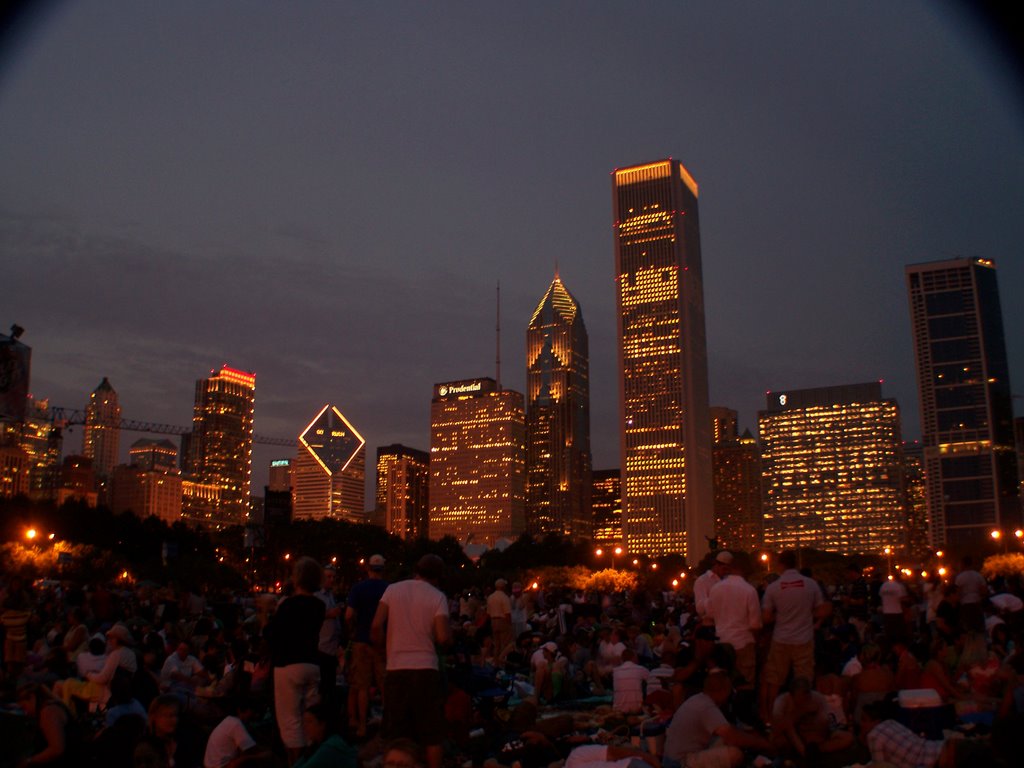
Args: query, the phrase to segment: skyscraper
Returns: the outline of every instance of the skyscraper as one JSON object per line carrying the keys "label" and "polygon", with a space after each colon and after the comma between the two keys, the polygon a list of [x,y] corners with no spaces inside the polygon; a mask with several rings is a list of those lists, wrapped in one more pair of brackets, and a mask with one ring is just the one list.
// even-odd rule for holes
{"label": "skyscraper", "polygon": [[613,174],[613,196],[617,293],[623,519],[623,533],[628,551],[645,553],[682,552],[692,564],[701,558],[714,534],[711,445],[697,184],[679,161],[670,159],[617,170]]}
{"label": "skyscraper", "polygon": [[895,549],[904,546],[906,521],[899,411],[896,401],[882,398],[880,382],[768,393],[766,410],[759,413],[764,489],[765,544],[774,550],[811,547],[827,551],[879,554],[887,546]]}
{"label": "skyscraper", "polygon": [[906,267],[919,393],[927,504],[932,547],[978,550],[987,544],[992,529],[1014,530],[1021,523],[1013,429],[1013,417],[1010,382],[995,264],[991,260],[971,258],[910,265]]}
{"label": "skyscraper", "polygon": [[155,471],[167,473],[176,473],[178,465],[178,450],[174,443],[167,439],[155,439],[143,438],[134,442],[129,450],[129,458],[130,464],[146,471]]}
{"label": "skyscraper", "polygon": [[592,493],[591,502],[594,521],[593,542],[601,547],[620,545],[623,541],[622,530],[621,476],[618,469],[594,470],[592,474]]}
{"label": "skyscraper", "polygon": [[365,441],[337,407],[327,403],[318,413],[298,438],[298,454],[293,466],[293,520],[330,518],[347,520],[351,522],[365,522],[364,508],[365,476]]}
{"label": "skyscraper", "polygon": [[218,371],[211,371],[211,377],[196,381],[193,429],[187,444],[190,454],[187,466],[193,481],[201,486],[214,486],[220,489],[219,499],[208,505],[202,501],[213,501],[216,495],[186,493],[186,515],[191,521],[213,527],[220,527],[244,524],[248,515],[251,475],[255,388],[255,374],[224,366]]}
{"label": "skyscraper", "polygon": [[121,412],[118,396],[108,379],[105,377],[92,393],[85,410],[85,422],[83,434],[83,455],[92,460],[92,468],[98,478],[106,478],[118,462]]}
{"label": "skyscraper", "polygon": [[716,524],[716,542],[721,548],[751,551],[762,547],[764,542],[764,530],[762,506],[760,453],[756,441],[747,429],[741,437],[737,431],[738,413],[734,410],[721,407],[711,407],[712,416],[714,500]]}
{"label": "skyscraper", "polygon": [[377,454],[377,469],[376,502],[383,526],[388,532],[406,540],[429,537],[429,454],[400,444],[378,447]]}
{"label": "skyscraper", "polygon": [[523,394],[499,389],[494,379],[484,378],[435,385],[431,406],[430,498],[430,537],[437,539],[449,534],[464,543],[493,544],[500,538],[514,539],[525,530],[525,419]]}
{"label": "skyscraper", "polygon": [[593,530],[593,518],[590,507],[592,465],[590,448],[588,339],[580,308],[557,274],[532,315],[527,332],[527,528],[534,533],[557,533],[590,538]]}

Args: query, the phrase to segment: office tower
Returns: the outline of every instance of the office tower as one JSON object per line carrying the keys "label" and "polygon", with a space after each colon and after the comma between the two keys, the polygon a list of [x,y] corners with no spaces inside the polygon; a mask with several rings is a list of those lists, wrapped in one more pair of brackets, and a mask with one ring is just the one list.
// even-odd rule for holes
{"label": "office tower", "polygon": [[1021,522],[1013,428],[1011,391],[995,265],[990,260],[971,258],[910,265],[906,267],[919,392],[927,500],[932,547],[977,550],[990,546],[992,529],[1014,530]]}
{"label": "office tower", "polygon": [[29,460],[25,451],[15,443],[8,443],[0,442],[0,498],[13,498],[20,495],[29,495]]}
{"label": "office tower", "polygon": [[557,274],[532,315],[527,332],[527,529],[535,534],[555,533],[588,538],[592,537],[593,519],[590,508],[591,476],[588,340],[580,308]]}
{"label": "office tower", "polygon": [[178,473],[178,451],[174,443],[167,439],[157,439],[143,438],[134,442],[129,450],[129,463],[144,470],[171,473]]}
{"label": "office tower", "polygon": [[211,371],[211,377],[196,381],[193,427],[188,444],[190,457],[187,466],[190,480],[200,486],[212,485],[220,489],[219,500],[212,506],[207,505],[215,495],[204,491],[195,495],[186,494],[188,501],[185,512],[190,521],[217,528],[244,524],[248,515],[250,490],[255,390],[255,374],[224,366],[218,371]]}
{"label": "office tower", "polygon": [[[34,501],[56,501],[63,442],[61,430],[54,425],[48,399],[34,399],[30,394],[25,401],[25,418],[21,421],[0,421],[0,445],[20,451],[25,459],[15,459],[16,452],[10,449],[8,461],[24,467],[27,472],[27,495]],[[18,486],[23,487],[25,481],[18,480]]]}
{"label": "office tower", "polygon": [[118,396],[108,379],[105,377],[92,393],[85,409],[85,422],[83,434],[83,455],[92,460],[93,470],[98,478],[106,478],[118,462],[121,413]]}
{"label": "office tower", "polygon": [[738,439],[738,411],[720,406],[714,406],[709,409],[711,417],[711,437],[713,446]]}
{"label": "office tower", "polygon": [[764,489],[765,544],[771,549],[810,548],[848,553],[880,554],[886,546],[899,549],[904,544],[905,516],[899,408],[895,400],[882,398],[880,382],[768,393],[766,410],[759,413]]}
{"label": "office tower", "polygon": [[400,444],[378,447],[377,454],[376,504],[380,515],[380,524],[389,532],[405,540],[429,537],[429,454]]}
{"label": "office tower", "polygon": [[613,192],[617,294],[623,513],[623,530],[627,551],[646,553],[681,552],[694,564],[707,552],[714,530],[711,445],[697,184],[679,161],[671,159],[614,171]]}
{"label": "office tower", "polygon": [[[112,511],[119,514],[130,511],[140,518],[157,517],[170,525],[182,519],[184,496],[184,486],[188,483],[194,492],[196,484],[184,481],[176,469],[167,471],[131,464],[115,466],[110,477],[110,504]],[[202,485],[213,493],[213,497],[196,501],[193,508],[217,508],[219,487]]]}
{"label": "office tower", "polygon": [[293,484],[292,477],[292,459],[275,459],[270,462],[269,469],[267,490],[277,493],[280,492],[290,492]]}
{"label": "office tower", "polygon": [[609,546],[620,545],[623,541],[622,526],[621,478],[619,469],[610,469],[606,470],[593,470],[592,475],[592,506],[594,522],[593,543],[600,546]]}
{"label": "office tower", "polygon": [[430,510],[429,534],[435,540],[450,534],[463,544],[473,543],[493,546],[498,539],[515,539],[525,530],[525,424],[524,399],[521,393],[499,389],[494,379],[484,378],[435,385],[431,406],[431,432],[429,496]]}
{"label": "office tower", "polygon": [[365,441],[337,407],[327,403],[298,437],[298,454],[293,466],[293,520],[330,518],[347,520],[353,522],[365,522],[364,505],[365,481]]}
{"label": "office tower", "polygon": [[717,546],[726,549],[752,551],[762,547],[764,542],[764,531],[762,507],[760,454],[756,441],[748,429],[741,435],[737,434],[737,411],[714,406],[711,410],[714,502]]}
{"label": "office tower", "polygon": [[912,557],[922,560],[927,556],[929,548],[929,531],[924,471],[924,453],[922,444],[916,441],[912,443],[904,443],[903,449],[907,528],[906,541],[906,551]]}
{"label": "office tower", "polygon": [[[0,423],[17,424],[23,421],[28,413],[31,353],[31,348],[19,340],[24,330],[15,324],[11,326],[10,335],[0,334],[0,405]],[[0,430],[0,441],[4,441],[4,430]],[[11,445],[11,442],[0,442],[0,445]]]}

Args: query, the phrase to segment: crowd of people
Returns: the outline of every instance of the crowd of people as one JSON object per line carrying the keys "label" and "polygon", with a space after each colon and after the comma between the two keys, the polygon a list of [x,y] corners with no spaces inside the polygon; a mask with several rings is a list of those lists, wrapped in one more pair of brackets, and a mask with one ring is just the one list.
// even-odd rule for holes
{"label": "crowd of people", "polygon": [[233,767],[238,766],[437,768],[448,765],[592,768],[721,768],[745,765],[890,765],[898,767],[1017,764],[1024,712],[1024,608],[1020,582],[988,582],[966,558],[958,573],[906,581],[897,573],[884,579],[852,562],[840,584],[821,584],[787,551],[777,556],[777,574],[755,587],[733,554],[721,550],[693,583],[692,594],[677,590],[604,594],[536,587],[500,578],[484,588],[446,595],[442,559],[428,554],[415,563],[412,578],[389,582],[383,556],[367,558],[365,578],[347,586],[336,583],[334,570],[300,557],[282,594],[240,594],[171,585],[31,584],[11,574],[0,578],[4,707],[0,713],[0,765]]}

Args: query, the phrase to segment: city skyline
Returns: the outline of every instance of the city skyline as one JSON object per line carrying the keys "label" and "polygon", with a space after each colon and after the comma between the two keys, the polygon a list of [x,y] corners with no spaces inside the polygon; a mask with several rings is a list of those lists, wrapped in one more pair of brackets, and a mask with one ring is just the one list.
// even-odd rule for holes
{"label": "city skyline", "polygon": [[[293,439],[322,402],[342,402],[372,448],[396,442],[425,450],[429,442],[429,390],[435,383],[494,370],[494,283],[502,281],[502,384],[525,392],[523,327],[554,264],[586,310],[590,339],[594,468],[619,466],[614,348],[614,261],[607,188],[609,169],[668,155],[681,157],[700,182],[711,403],[738,409],[740,429],[753,428],[764,391],[885,378],[885,391],[900,402],[906,438],[920,437],[910,324],[902,276],[905,265],[963,255],[991,258],[998,264],[1013,387],[1024,390],[1023,310],[1013,299],[1024,285],[1024,225],[1014,211],[1024,192],[1024,144],[1014,88],[970,23],[947,6],[873,4],[826,9],[785,2],[735,13],[700,4],[568,13],[568,4],[510,9],[464,7],[283,9],[257,3],[224,6],[55,3],[5,48],[0,73],[0,246],[7,266],[3,324],[20,323],[33,350],[33,393],[58,405],[78,408],[104,376],[117,388],[124,417],[187,426],[191,415],[191,381],[224,361],[257,372],[256,433]],[[277,449],[255,446],[253,488],[259,494]],[[638,126],[625,99],[654,103],[657,119]],[[168,46],[141,44],[157,28]]]}

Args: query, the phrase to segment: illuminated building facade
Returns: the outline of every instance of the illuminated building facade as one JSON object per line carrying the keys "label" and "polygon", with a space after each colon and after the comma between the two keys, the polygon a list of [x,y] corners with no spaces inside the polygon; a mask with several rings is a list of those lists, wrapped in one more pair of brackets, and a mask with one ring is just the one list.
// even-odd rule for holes
{"label": "illuminated building facade", "polygon": [[707,551],[714,532],[712,466],[697,184],[679,161],[671,159],[613,171],[613,185],[623,501],[623,535],[628,552],[655,554],[680,551],[694,564]]}
{"label": "illuminated building facade", "polygon": [[887,546],[897,549],[904,545],[906,521],[899,410],[896,401],[882,398],[880,382],[769,393],[766,410],[759,413],[764,493],[765,545],[775,551],[791,548],[814,548],[829,551],[878,554]]}
{"label": "illuminated building facade", "polygon": [[337,407],[327,403],[298,437],[298,454],[292,468],[293,496],[293,520],[326,518],[347,520],[353,522],[365,522],[364,505],[365,481],[365,441]]}
{"label": "illuminated building facade", "polygon": [[534,534],[554,533],[590,538],[593,531],[593,519],[590,507],[592,461],[590,447],[588,340],[580,306],[556,276],[531,317],[527,332],[527,529]]}
{"label": "illuminated building facade", "polygon": [[267,490],[277,493],[284,492],[290,492],[292,488],[292,459],[275,459],[270,462],[269,469]]}
{"label": "illuminated building facade", "polygon": [[255,374],[238,370],[225,365],[219,371],[211,371],[211,377],[196,381],[193,430],[187,443],[190,455],[187,465],[191,480],[200,485],[211,485],[220,488],[218,504],[213,508],[204,507],[200,502],[209,495],[201,494],[194,498],[195,504],[186,504],[186,514],[192,522],[216,528],[245,524],[249,509],[255,394]]}
{"label": "illuminated building facade", "polygon": [[718,547],[731,550],[754,551],[764,545],[764,524],[762,507],[760,451],[755,440],[748,429],[741,436],[737,434],[737,412],[729,408],[713,407],[711,413],[713,443],[712,447],[716,541]]}
{"label": "illuminated building facade", "polygon": [[522,393],[499,389],[494,379],[484,378],[435,385],[431,406],[431,434],[429,495],[430,511],[429,534],[435,540],[450,534],[464,544],[471,542],[493,546],[499,538],[514,539],[525,531],[525,423],[524,400]]}
{"label": "illuminated building facade", "polygon": [[594,523],[593,534],[593,542],[601,547],[619,545],[623,541],[622,528],[621,474],[617,468],[607,470],[593,470],[592,475],[592,506]]}
{"label": "illuminated building facade", "polygon": [[400,444],[378,447],[376,473],[376,505],[380,515],[380,524],[389,532],[405,540],[429,537],[429,454]]}
{"label": "illuminated building facade", "polygon": [[20,495],[29,495],[29,462],[27,454],[15,443],[0,443],[0,498],[13,498]]}
{"label": "illuminated building facade", "polygon": [[171,525],[182,518],[185,497],[184,486],[189,485],[189,500],[195,509],[216,508],[220,488],[215,486],[203,486],[183,480],[176,471],[168,472],[149,469],[136,465],[118,465],[113,470],[110,480],[110,508],[118,514],[130,511],[142,519],[153,515]]}
{"label": "illuminated building facade", "polygon": [[153,439],[143,438],[134,442],[129,450],[129,463],[144,470],[177,473],[178,459],[178,451],[174,443],[166,439]]}
{"label": "illuminated building facade", "polygon": [[[24,466],[27,473],[27,495],[34,501],[55,501],[57,496],[63,442],[61,430],[53,425],[48,399],[35,400],[30,394],[25,401],[25,417],[23,421],[12,421],[0,422],[0,445],[20,449],[24,457],[24,465],[14,458],[14,452],[8,461]],[[19,487],[24,487],[24,481],[18,480]]]}
{"label": "illuminated building facade", "polygon": [[997,527],[1011,532],[1021,524],[1010,381],[996,271],[993,261],[971,258],[910,265],[906,268],[919,394],[927,503],[932,547],[978,551],[990,544],[990,531]]}
{"label": "illuminated building facade", "polygon": [[119,460],[119,447],[121,412],[118,396],[108,379],[105,377],[92,393],[85,409],[85,422],[83,436],[83,455],[92,460],[92,468],[98,478],[106,478]]}

